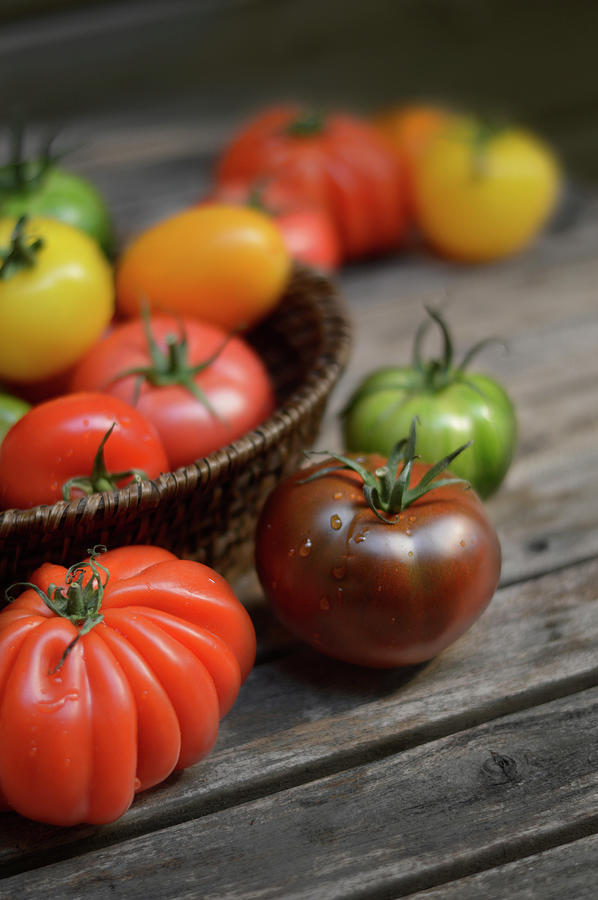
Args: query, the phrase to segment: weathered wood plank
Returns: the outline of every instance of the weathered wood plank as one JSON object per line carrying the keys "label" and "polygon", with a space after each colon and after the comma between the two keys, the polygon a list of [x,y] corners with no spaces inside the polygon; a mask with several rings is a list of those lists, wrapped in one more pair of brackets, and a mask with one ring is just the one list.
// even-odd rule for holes
{"label": "weathered wood plank", "polygon": [[305,648],[254,669],[235,707],[224,721],[217,746],[209,758],[149,794],[140,795],[132,809],[119,821],[107,827],[62,830],[31,823],[9,814],[0,816],[0,866],[5,874],[84,849],[124,839],[130,835],[193,818],[370,759],[382,757],[523,708],[598,684],[598,660],[595,650],[598,640],[598,561],[500,591],[482,618],[466,636],[427,666],[408,671],[378,672],[336,663]]}
{"label": "weathered wood plank", "polygon": [[591,834],[598,829],[598,777],[595,746],[598,739],[598,689],[594,689],[521,712],[392,756],[248,803],[106,849],[9,878],[2,885],[4,896],[37,897],[43,892],[66,899],[82,896],[96,900],[109,897],[118,889],[132,899],[146,895],[148,883],[159,897],[292,898],[394,897],[478,871]]}
{"label": "weathered wood plank", "polygon": [[483,897],[494,900],[539,900],[562,900],[565,896],[578,900],[595,900],[598,881],[598,834],[588,837],[478,874],[414,894],[410,894],[408,900],[479,900]]}

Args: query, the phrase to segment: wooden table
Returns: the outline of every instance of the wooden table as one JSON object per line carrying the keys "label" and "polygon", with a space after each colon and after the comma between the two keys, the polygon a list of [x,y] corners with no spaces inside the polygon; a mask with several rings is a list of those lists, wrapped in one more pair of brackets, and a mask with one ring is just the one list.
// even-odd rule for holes
{"label": "wooden table", "polygon": [[[500,534],[504,558],[501,585],[487,611],[469,633],[430,664],[406,671],[369,671],[327,660],[288,637],[267,612],[255,576],[249,572],[235,587],[253,615],[259,638],[259,658],[208,759],[143,796],[113,825],[62,830],[28,822],[12,814],[0,815],[0,898],[39,898],[292,898],[382,900],[389,898],[596,898],[598,869],[598,259],[598,202],[581,189],[550,232],[524,255],[496,266],[462,268],[414,252],[346,270],[338,280],[354,321],[355,345],[351,364],[330,401],[319,447],[340,448],[337,414],[350,390],[373,366],[406,358],[425,303],[444,303],[460,349],[489,334],[506,338],[510,352],[488,348],[478,364],[503,381],[518,407],[521,431],[518,455],[503,487],[487,506]],[[75,162],[106,191],[123,235],[179,206],[201,191],[218,134],[171,121],[161,127],[141,122],[95,125],[93,148],[80,150]]]}

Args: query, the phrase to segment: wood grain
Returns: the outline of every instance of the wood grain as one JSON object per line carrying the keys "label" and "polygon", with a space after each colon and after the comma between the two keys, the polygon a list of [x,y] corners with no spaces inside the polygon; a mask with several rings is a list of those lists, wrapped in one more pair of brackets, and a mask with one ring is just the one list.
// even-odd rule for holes
{"label": "wood grain", "polygon": [[140,795],[132,809],[119,821],[103,828],[58,829],[27,822],[11,814],[0,815],[0,868],[5,874],[87,848],[125,839],[131,835],[191,819],[372,759],[381,759],[401,749],[416,746],[512,712],[598,684],[598,625],[598,561],[500,591],[485,614],[466,636],[429,665],[406,671],[378,672],[336,663],[305,648],[286,653],[277,660],[257,667],[249,678],[234,709],[223,722],[218,743],[210,758],[146,795]]}
{"label": "wood grain", "polygon": [[434,888],[409,895],[409,900],[478,900],[483,897],[495,900],[537,900],[560,900],[564,897],[571,897],[577,900],[595,900],[598,877],[598,835],[593,835],[544,852],[529,856],[506,865],[490,869],[477,875],[462,879]]}
{"label": "wood grain", "polygon": [[594,689],[524,711],[448,737],[294,788],[275,792],[259,800],[79,857],[75,866],[69,861],[8,878],[3,884],[4,896],[37,897],[43,892],[68,900],[82,895],[93,900],[110,897],[116,889],[131,898],[146,896],[148,883],[157,897],[276,898],[336,898],[395,897],[588,835],[598,827],[598,777],[595,746],[598,739],[598,690]]}

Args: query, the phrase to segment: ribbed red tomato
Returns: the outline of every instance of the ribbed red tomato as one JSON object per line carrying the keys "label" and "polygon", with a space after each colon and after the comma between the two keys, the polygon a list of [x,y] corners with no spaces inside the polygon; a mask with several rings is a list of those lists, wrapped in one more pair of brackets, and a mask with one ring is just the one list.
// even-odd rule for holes
{"label": "ribbed red tomato", "polygon": [[32,576],[32,582],[0,615],[0,804],[33,819],[59,825],[110,822],[126,812],[136,793],[157,784],[175,770],[192,765],[210,751],[216,739],[219,719],[229,710],[255,659],[255,633],[248,614],[222,576],[200,563],[180,559],[164,549],[150,546],[127,546],[104,553],[69,569],[46,562]]}
{"label": "ribbed red tomato", "polygon": [[220,184],[233,180],[251,181],[260,176],[284,177],[286,183],[308,200],[325,205],[335,221],[345,259],[354,259],[387,251],[399,245],[405,229],[404,191],[402,174],[395,155],[381,134],[366,120],[344,113],[316,114],[296,106],[282,106],[264,110],[245,126],[225,150],[219,161],[216,176]]}

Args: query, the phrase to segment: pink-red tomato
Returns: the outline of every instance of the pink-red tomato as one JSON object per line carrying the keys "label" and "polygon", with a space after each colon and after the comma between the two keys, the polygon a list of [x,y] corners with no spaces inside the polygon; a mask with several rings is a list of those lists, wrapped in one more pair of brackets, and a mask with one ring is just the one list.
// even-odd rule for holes
{"label": "pink-red tomato", "polygon": [[[137,319],[115,326],[111,333],[92,348],[74,370],[70,385],[72,390],[102,390],[131,404],[156,427],[166,451],[171,469],[186,465],[232,442],[264,421],[275,409],[274,391],[267,369],[251,346],[240,336],[229,337],[217,326],[192,319],[155,315],[148,324],[157,349],[152,350],[143,320]],[[122,375],[132,369],[146,370],[146,375]],[[160,356],[161,364],[156,366],[156,351]]]}
{"label": "pink-red tomato", "polygon": [[98,479],[83,486],[73,485],[71,496],[75,498],[94,491],[115,489],[132,480],[135,469],[151,480],[168,469],[168,460],[157,430],[140,412],[121,399],[97,392],[85,391],[58,397],[36,405],[11,427],[0,446],[0,508],[27,508],[42,504],[51,504],[63,498],[63,486],[72,479],[90,479],[100,445],[110,428],[114,426],[104,446],[105,472],[100,472]]}
{"label": "pink-red tomato", "polygon": [[[35,820],[61,825],[110,822],[126,812],[137,792],[158,784],[174,770],[190,766],[210,752],[217,736],[219,720],[233,704],[255,658],[255,634],[248,614],[224,578],[203,564],[180,559],[164,549],[150,546],[127,546],[107,552],[93,561],[94,569],[86,562],[71,570],[47,562],[31,576],[32,586],[26,588],[0,615],[0,804]],[[48,595],[59,612],[53,611],[40,594]]]}

